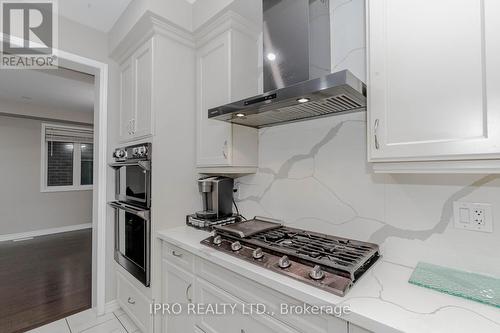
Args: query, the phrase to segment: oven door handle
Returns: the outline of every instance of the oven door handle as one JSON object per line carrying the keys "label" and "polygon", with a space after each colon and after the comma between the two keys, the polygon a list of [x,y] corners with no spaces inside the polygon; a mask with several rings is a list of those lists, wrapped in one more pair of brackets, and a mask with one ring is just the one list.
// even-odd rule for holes
{"label": "oven door handle", "polygon": [[115,202],[109,202],[108,204],[114,208],[119,209],[121,209],[125,211],[140,217],[145,220],[148,221],[150,220],[150,211],[146,209],[142,209],[138,208],[119,202],[113,201]]}
{"label": "oven door handle", "polygon": [[150,171],[151,169],[151,164],[149,160],[141,160],[137,161],[132,161],[120,162],[110,163],[109,166],[110,166],[117,169],[122,167],[125,166],[138,166],[142,168],[147,171]]}

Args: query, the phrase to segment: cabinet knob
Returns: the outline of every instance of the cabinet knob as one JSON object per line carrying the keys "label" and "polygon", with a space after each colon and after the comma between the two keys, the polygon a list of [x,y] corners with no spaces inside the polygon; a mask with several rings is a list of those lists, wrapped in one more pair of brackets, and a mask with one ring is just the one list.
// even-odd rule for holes
{"label": "cabinet knob", "polygon": [[136,303],[136,301],[130,297],[128,297],[128,300],[127,300],[129,304],[133,304],[132,305]]}

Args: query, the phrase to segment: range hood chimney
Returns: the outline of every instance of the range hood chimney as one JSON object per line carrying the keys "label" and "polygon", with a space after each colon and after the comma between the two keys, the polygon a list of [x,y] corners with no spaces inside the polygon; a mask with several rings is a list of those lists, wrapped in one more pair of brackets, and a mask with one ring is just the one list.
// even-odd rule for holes
{"label": "range hood chimney", "polygon": [[363,111],[366,107],[366,85],[347,70],[331,73],[331,49],[329,0],[263,0],[263,62],[264,94],[208,110],[208,117],[250,127],[261,128],[292,122],[356,111]]}

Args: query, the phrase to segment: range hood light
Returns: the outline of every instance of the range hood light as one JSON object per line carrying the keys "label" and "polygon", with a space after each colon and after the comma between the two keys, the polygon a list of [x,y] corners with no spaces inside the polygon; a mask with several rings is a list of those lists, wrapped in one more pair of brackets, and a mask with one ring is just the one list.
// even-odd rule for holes
{"label": "range hood light", "polygon": [[277,57],[275,53],[268,53],[267,55],[267,59],[270,61],[275,61]]}
{"label": "range hood light", "polygon": [[298,99],[297,98],[297,102],[301,103],[305,103],[310,101],[310,100],[309,98],[305,98],[303,97]]}
{"label": "range hood light", "polygon": [[246,116],[244,113],[238,113],[234,115],[237,116],[235,117],[242,118]]}

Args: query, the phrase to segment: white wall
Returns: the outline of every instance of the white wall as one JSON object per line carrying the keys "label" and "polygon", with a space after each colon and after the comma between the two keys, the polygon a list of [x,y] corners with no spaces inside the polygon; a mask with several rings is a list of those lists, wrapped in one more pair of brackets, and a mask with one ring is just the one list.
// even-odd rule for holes
{"label": "white wall", "polygon": [[0,186],[0,234],[19,233],[88,223],[92,222],[92,191],[79,191],[48,193],[41,193],[40,188],[41,148],[41,121],[37,120],[0,116],[0,153],[3,157],[0,161],[0,172],[2,176],[2,186]]}
{"label": "white wall", "polygon": [[[260,167],[257,174],[240,178],[241,188],[240,211],[248,217],[260,215],[282,219],[288,225],[361,240],[374,242],[381,245],[383,260],[394,263],[414,267],[418,261],[422,261],[500,276],[500,190],[500,175],[375,175],[366,161],[366,113],[360,112],[264,129],[260,131],[259,161]],[[364,22],[364,0],[332,1],[334,44],[333,67],[337,70],[348,68],[365,81],[365,60],[364,33],[359,24]],[[493,207],[494,230],[491,234],[458,230],[453,227],[452,201],[465,201],[491,203]]]}
{"label": "white wall", "polygon": [[[106,33],[94,29],[80,24],[71,20],[61,17],[59,23],[59,48],[65,51],[96,60],[108,64],[108,155],[109,161],[111,161],[111,156],[112,148],[116,146],[118,134],[118,128],[116,124],[118,120],[117,112],[119,100],[118,88],[119,86],[119,72],[117,64],[109,58],[108,47],[108,37]],[[106,302],[116,299],[116,290],[113,264],[115,259],[113,258],[114,238],[113,209],[107,209],[106,234]],[[108,167],[107,178],[107,201],[113,200],[114,196],[114,173],[112,169]]]}

